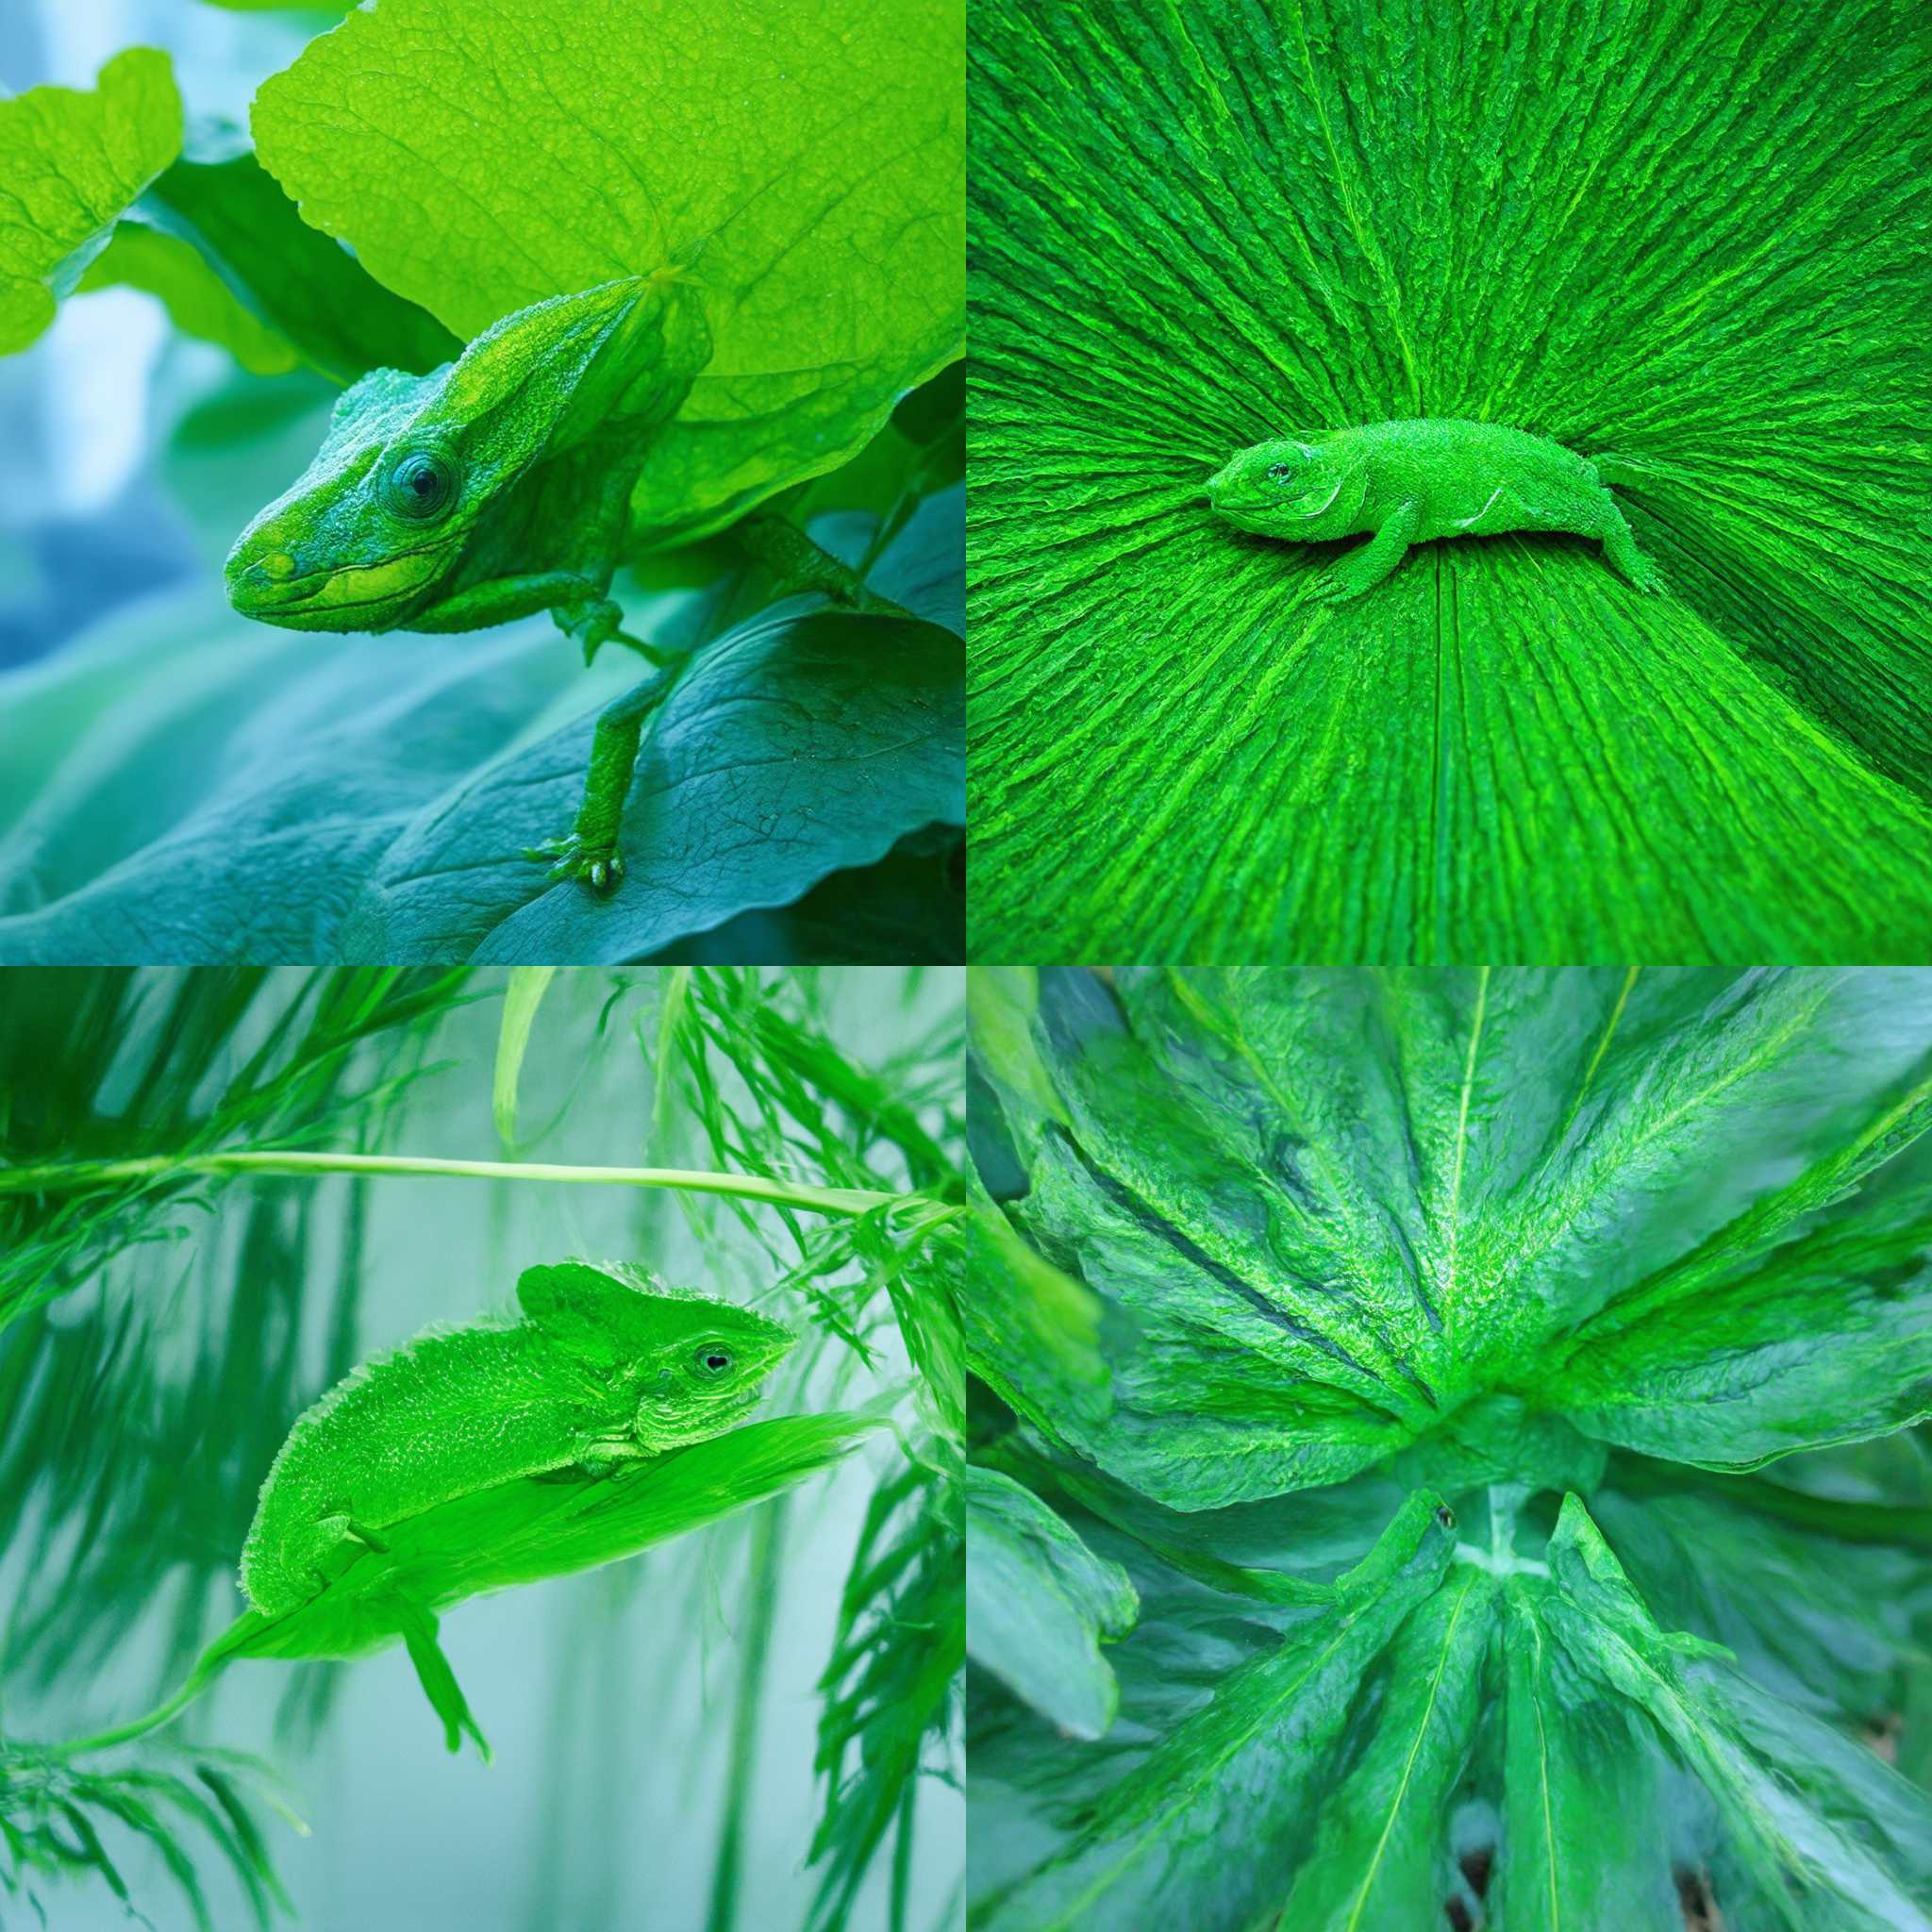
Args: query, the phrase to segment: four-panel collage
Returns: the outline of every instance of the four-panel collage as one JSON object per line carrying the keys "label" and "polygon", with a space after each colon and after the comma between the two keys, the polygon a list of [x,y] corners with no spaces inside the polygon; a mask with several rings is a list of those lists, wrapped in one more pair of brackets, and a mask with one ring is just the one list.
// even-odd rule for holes
{"label": "four-panel collage", "polygon": [[1932,13],[1907,0],[5,0],[0,6],[0,1932],[1932,1932]]}

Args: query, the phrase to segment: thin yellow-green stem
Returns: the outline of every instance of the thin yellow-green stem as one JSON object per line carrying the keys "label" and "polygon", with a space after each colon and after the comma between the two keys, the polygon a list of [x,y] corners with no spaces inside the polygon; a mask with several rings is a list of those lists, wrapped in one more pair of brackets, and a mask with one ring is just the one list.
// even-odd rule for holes
{"label": "thin yellow-green stem", "polygon": [[342,1174],[448,1177],[639,1187],[734,1196],[776,1206],[852,1217],[912,1197],[890,1192],[817,1187],[759,1176],[691,1170],[453,1159],[441,1158],[285,1151],[215,1153],[180,1158],[164,1156],[104,1162],[55,1163],[0,1169],[0,1192],[54,1192],[114,1183],[196,1174],[312,1177]]}

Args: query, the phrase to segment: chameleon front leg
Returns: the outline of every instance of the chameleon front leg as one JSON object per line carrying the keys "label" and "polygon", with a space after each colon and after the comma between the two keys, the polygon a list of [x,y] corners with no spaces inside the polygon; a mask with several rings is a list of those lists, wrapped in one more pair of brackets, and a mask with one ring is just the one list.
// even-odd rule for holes
{"label": "chameleon front leg", "polygon": [[1363,593],[1391,574],[1405,555],[1420,524],[1421,505],[1413,499],[1402,503],[1374,532],[1370,541],[1332,566],[1317,588],[1317,595],[1328,601],[1341,601]]}
{"label": "chameleon front leg", "polygon": [[673,673],[662,671],[608,707],[597,719],[582,802],[570,834],[525,853],[529,858],[555,860],[549,876],[554,880],[582,879],[599,895],[613,890],[624,875],[624,864],[616,850],[624,805],[633,775],[644,723],[663,701],[675,680]]}
{"label": "chameleon front leg", "polygon": [[620,641],[658,664],[666,660],[658,648],[622,630],[623,612],[596,578],[577,572],[557,571],[496,578],[457,592],[409,620],[411,628],[426,632],[457,632],[488,627],[549,609],[559,627],[582,645],[587,664],[605,641]]}
{"label": "chameleon front leg", "polygon": [[411,1598],[398,1595],[391,1600],[392,1614],[426,1697],[443,1724],[447,1750],[457,1754],[464,1732],[472,1738],[486,1764],[491,1757],[491,1748],[471,1712],[452,1669],[438,1641],[438,1621],[428,1609]]}

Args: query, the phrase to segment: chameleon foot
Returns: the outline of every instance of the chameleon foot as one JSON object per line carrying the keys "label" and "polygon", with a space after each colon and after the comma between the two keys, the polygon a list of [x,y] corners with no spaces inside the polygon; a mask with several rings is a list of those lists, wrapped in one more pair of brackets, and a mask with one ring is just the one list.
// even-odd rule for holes
{"label": "chameleon foot", "polygon": [[587,844],[575,832],[525,850],[524,857],[534,862],[550,863],[549,881],[581,880],[596,894],[603,897],[614,891],[625,875],[624,862],[612,845]]}

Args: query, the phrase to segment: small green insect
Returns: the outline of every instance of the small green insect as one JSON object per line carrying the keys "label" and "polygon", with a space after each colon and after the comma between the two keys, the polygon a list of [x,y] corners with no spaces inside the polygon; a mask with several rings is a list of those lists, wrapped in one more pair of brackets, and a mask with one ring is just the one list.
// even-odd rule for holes
{"label": "small green insect", "polygon": [[1448,419],[1415,419],[1347,428],[1308,442],[1287,438],[1256,444],[1239,453],[1208,482],[1211,508],[1240,528],[1291,541],[1328,541],[1369,532],[1372,540],[1330,568],[1319,592],[1333,601],[1359,595],[1393,572],[1411,544],[1436,538],[1524,531],[1568,532],[1602,541],[1606,559],[1638,590],[1654,592],[1661,584],[1656,566],[1640,548],[1601,472],[1623,467],[1615,458],[1584,458],[1554,441],[1503,425]]}
{"label": "small green insect", "polygon": [[267,1616],[285,1614],[315,1597],[365,1547],[381,1552],[383,1528],[461,1496],[511,1481],[575,1468],[597,1475],[623,1459],[651,1456],[724,1433],[757,1406],[762,1382],[796,1339],[781,1325],[736,1305],[663,1287],[641,1270],[573,1261],[530,1268],[519,1279],[520,1322],[489,1320],[426,1332],[363,1364],[297,1419],[268,1474],[242,1557],[241,1583],[252,1606]]}

